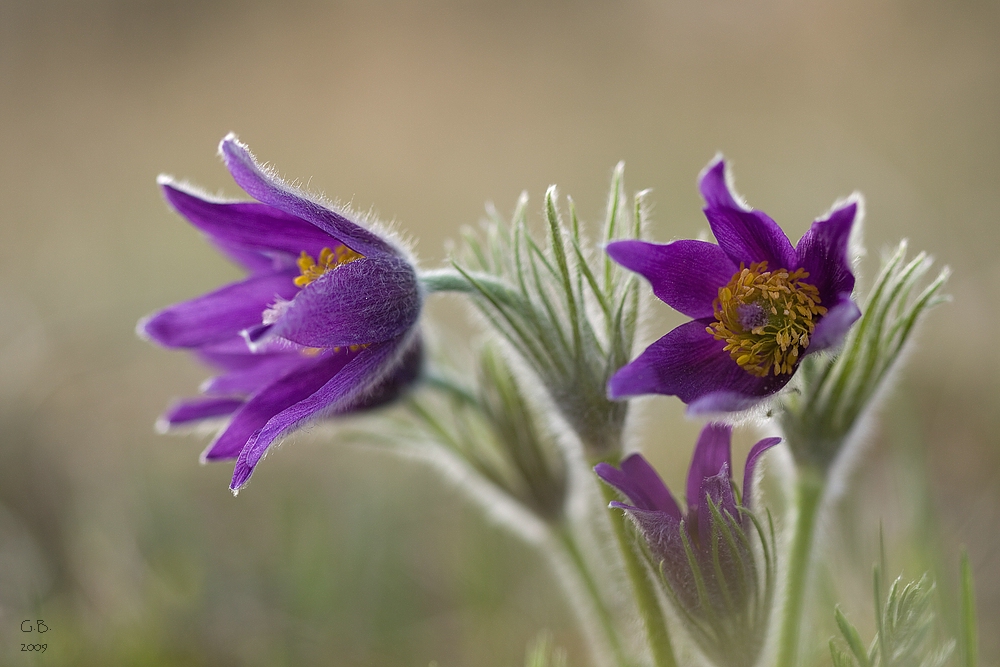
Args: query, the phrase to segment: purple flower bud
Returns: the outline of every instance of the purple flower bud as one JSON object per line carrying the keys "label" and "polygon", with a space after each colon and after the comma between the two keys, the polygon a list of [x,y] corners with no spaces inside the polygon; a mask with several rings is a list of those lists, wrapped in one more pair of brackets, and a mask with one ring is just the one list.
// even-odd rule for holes
{"label": "purple flower bud", "polygon": [[[765,543],[765,564],[761,567],[752,547],[751,535],[755,532],[764,539],[749,511],[753,498],[752,484],[755,468],[761,454],[780,442],[779,438],[764,438],[751,449],[745,464],[742,504],[735,497],[731,475],[731,427],[720,424],[709,424],[703,429],[696,446],[688,476],[686,493],[687,511],[683,512],[669,490],[649,463],[639,454],[632,454],[621,462],[620,469],[603,462],[594,468],[598,476],[625,496],[629,503],[612,502],[611,507],[624,510],[634,522],[647,545],[652,562],[661,572],[668,591],[683,618],[690,621],[692,633],[706,652],[723,664],[741,664],[742,657],[719,654],[734,645],[740,647],[741,655],[751,665],[762,645],[772,594],[770,553]],[[716,640],[723,635],[730,638],[725,647]]]}
{"label": "purple flower bud", "polygon": [[220,143],[220,154],[234,179],[256,202],[227,202],[211,198],[166,176],[158,179],[169,204],[210,239],[219,250],[247,270],[248,277],[197,298],[168,307],[138,322],[138,335],[166,347],[188,349],[222,372],[202,385],[203,397],[175,404],[159,421],[164,428],[225,416],[230,421],[204,453],[203,460],[237,459],[231,487],[234,491],[244,485],[271,444],[304,423],[320,417],[350,413],[388,403],[419,376],[423,353],[417,323],[423,301],[413,263],[403,248],[331,207],[292,187],[261,167],[243,143],[230,134]]}

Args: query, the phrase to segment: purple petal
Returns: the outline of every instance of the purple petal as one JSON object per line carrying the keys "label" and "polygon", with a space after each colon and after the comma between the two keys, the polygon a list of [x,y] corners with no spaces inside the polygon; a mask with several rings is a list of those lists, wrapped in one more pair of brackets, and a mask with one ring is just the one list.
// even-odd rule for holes
{"label": "purple petal", "polygon": [[669,563],[686,563],[687,559],[680,537],[680,520],[665,512],[639,508],[612,501],[611,506],[615,508],[624,510],[637,525],[650,547],[653,554],[661,560],[665,560]]}
{"label": "purple petal", "polygon": [[278,297],[290,300],[299,290],[293,283],[294,273],[288,271],[251,276],[240,282],[231,284],[197,298],[171,306],[140,321],[137,330],[139,335],[152,340],[166,347],[195,347],[229,338],[248,327],[260,323],[263,311]]}
{"label": "purple petal", "polygon": [[[268,324],[258,323],[240,331],[242,337],[252,352],[259,353],[268,350],[270,342],[275,342],[274,336],[269,335],[274,327],[274,324]],[[276,342],[281,342],[278,338]]]}
{"label": "purple petal", "polygon": [[714,317],[713,302],[717,297],[719,289],[727,284],[737,271],[737,267],[718,246],[700,241],[682,240],[663,245],[634,240],[611,242],[606,249],[607,254],[620,265],[645,277],[650,283],[655,295],[676,310],[693,318]]}
{"label": "purple petal", "polygon": [[625,505],[621,503],[611,503],[613,507],[624,510],[637,527],[648,545],[652,554],[658,565],[662,562],[662,569],[674,592],[689,606],[697,604],[698,596],[681,535],[682,528],[679,520],[665,512],[646,510]]}
{"label": "purple petal", "polygon": [[231,485],[234,490],[244,485],[270,445],[278,438],[319,413],[330,414],[344,412],[363,401],[401,361],[403,338],[372,345],[353,355],[349,362],[332,375],[325,384],[274,414],[260,430],[249,436],[238,458]]}
{"label": "purple petal", "polygon": [[730,208],[744,210],[750,210],[732,190],[729,183],[730,175],[726,167],[725,160],[721,154],[717,154],[715,158],[704,168],[699,176],[699,190],[707,206],[715,208]]}
{"label": "purple petal", "polygon": [[203,455],[203,460],[216,460],[234,458],[244,449],[251,437],[266,425],[271,418],[312,395],[325,385],[353,359],[359,356],[345,351],[339,354],[329,352],[314,359],[313,363],[305,364],[281,377],[255,394],[236,414],[227,428],[212,444]]}
{"label": "purple petal", "polygon": [[[644,509],[618,501],[611,501],[608,506],[615,509],[621,509],[629,512],[635,511],[658,512],[655,510]],[[605,463],[601,463],[597,466],[607,466],[615,470],[610,464]],[[601,472],[597,474],[601,477]],[[595,472],[597,467],[595,466]]]}
{"label": "purple petal", "polygon": [[[731,468],[731,427],[718,423],[709,423],[702,430],[694,450],[687,480],[686,492],[689,515],[698,511],[700,504],[704,502],[706,490],[705,481],[720,474],[720,470]],[[713,497],[718,503],[719,498]]]}
{"label": "purple petal", "polygon": [[811,353],[838,346],[848,330],[861,315],[860,310],[848,291],[839,295],[826,314],[817,323],[813,333],[807,353]]}
{"label": "purple petal", "polygon": [[311,359],[300,354],[275,354],[245,355],[256,362],[240,370],[235,370],[209,379],[200,387],[203,393],[211,395],[241,395],[248,396],[256,393],[267,385],[301,365],[310,363]]}
{"label": "purple petal", "polygon": [[724,517],[727,512],[735,521],[739,521],[739,515],[733,492],[729,462],[723,464],[722,468],[715,474],[702,480],[699,486],[702,505],[694,512],[689,507],[689,521],[696,522],[699,537],[702,547],[709,546],[712,533],[712,526],[713,520],[712,513],[708,505],[708,497],[715,504]]}
{"label": "purple petal", "polygon": [[399,336],[414,325],[419,315],[421,300],[415,272],[409,263],[399,257],[381,255],[355,260],[326,273],[301,291],[269,333],[308,347],[332,347],[385,341]]}
{"label": "purple petal", "polygon": [[608,396],[613,399],[652,393],[675,395],[688,404],[715,392],[727,392],[758,401],[775,392],[788,382],[790,375],[768,376],[763,378],[752,375],[738,366],[723,349],[725,344],[705,331],[711,320],[701,319],[681,325],[650,345],[638,358],[617,371],[608,384]]}
{"label": "purple petal", "polygon": [[300,350],[293,350],[287,349],[282,352],[254,353],[248,348],[245,340],[240,336],[234,336],[224,341],[198,348],[195,353],[202,362],[228,372],[233,371],[239,371],[251,369],[262,363],[269,363],[276,359],[297,360],[303,358]]}
{"label": "purple petal", "polygon": [[736,265],[767,261],[770,269],[796,267],[798,256],[787,237],[778,225],[764,213],[749,209],[738,200],[729,187],[724,160],[720,156],[707,167],[700,177],[699,187],[706,204],[704,211],[713,232],[721,248]]}
{"label": "purple petal", "polygon": [[343,409],[339,412],[349,412],[362,411],[381,406],[393,401],[397,398],[420,377],[423,370],[424,360],[424,351],[422,337],[418,334],[413,336],[397,365],[393,366],[393,370],[373,385],[369,391],[359,396],[356,400],[345,403]]}
{"label": "purple petal", "polygon": [[[749,395],[731,391],[715,391],[703,395],[690,403],[685,412],[687,416],[692,417],[734,412],[742,412],[760,404],[767,399],[770,394],[758,395]],[[776,388],[780,389],[791,376],[784,376],[786,380]]]}
{"label": "purple petal", "polygon": [[220,144],[219,150],[227,167],[238,185],[257,200],[308,222],[335,238],[362,255],[369,256],[388,254],[399,256],[399,252],[379,236],[355,223],[339,213],[313,200],[302,192],[286,184],[271,171],[262,169],[246,146],[238,141],[231,133]]}
{"label": "purple petal", "polygon": [[[205,360],[209,363],[216,363],[215,358],[223,360],[229,357],[235,358],[253,354],[246,344],[246,342],[239,334],[214,343],[199,347],[197,352],[198,356],[205,355]],[[225,368],[230,367],[219,361],[220,367]]]}
{"label": "purple petal", "polygon": [[781,438],[773,437],[761,440],[753,446],[748,455],[746,460],[743,481],[743,494],[742,503],[744,507],[751,509],[753,494],[754,476],[757,463],[760,456],[770,449],[781,442]]}
{"label": "purple petal", "polygon": [[606,463],[597,464],[595,471],[600,478],[623,494],[640,509],[665,512],[678,520],[682,517],[679,507],[670,492],[650,464],[639,454],[633,454],[622,461],[620,470]]}
{"label": "purple petal", "polygon": [[251,202],[229,203],[213,202],[162,177],[161,184],[165,198],[175,209],[195,226],[223,247],[241,248],[259,253],[280,251],[297,258],[301,252],[305,251],[315,258],[327,246],[335,251],[340,242],[312,224],[269,205]]}
{"label": "purple petal", "polygon": [[296,264],[289,255],[281,257],[273,253],[269,255],[257,250],[250,250],[235,244],[231,244],[215,239],[211,239],[212,244],[224,255],[250,273],[267,273],[292,267]]}
{"label": "purple petal", "polygon": [[634,493],[638,496],[638,489],[634,489],[629,476],[623,471],[606,462],[602,462],[597,464],[594,468],[595,473],[606,483],[613,487],[629,499],[633,503],[640,502],[631,494]]}
{"label": "purple petal", "polygon": [[648,504],[647,509],[652,509],[664,512],[679,520],[682,515],[679,507],[669,490],[651,465],[639,454],[634,454],[621,461],[621,468],[641,491]]}
{"label": "purple petal", "polygon": [[198,398],[181,401],[171,407],[160,418],[160,423],[170,427],[201,420],[219,417],[231,414],[241,407],[243,403],[241,399],[225,398]]}
{"label": "purple petal", "polygon": [[851,268],[849,254],[849,237],[855,221],[859,218],[860,200],[854,199],[835,209],[825,218],[815,221],[799,242],[796,250],[802,267],[810,274],[806,281],[819,289],[822,305],[828,307],[842,293],[851,293],[854,287],[855,279]]}

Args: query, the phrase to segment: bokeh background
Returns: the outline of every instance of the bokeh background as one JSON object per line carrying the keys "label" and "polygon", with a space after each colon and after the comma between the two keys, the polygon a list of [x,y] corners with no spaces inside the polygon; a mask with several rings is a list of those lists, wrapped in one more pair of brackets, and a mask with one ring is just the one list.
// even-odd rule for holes
{"label": "bokeh background", "polygon": [[[864,625],[879,522],[885,526],[892,570],[937,573],[945,618],[953,616],[958,548],[967,544],[976,577],[984,664],[1000,660],[1000,550],[1000,307],[1000,4],[986,0],[791,1],[747,0],[588,2],[376,2],[143,0],[0,0],[0,665],[519,665],[527,642],[547,628],[576,664],[586,664],[581,636],[542,559],[492,523],[434,471],[377,449],[338,444],[323,431],[297,436],[270,457],[238,499],[228,493],[229,466],[196,464],[208,436],[158,437],[152,423],[171,398],[193,393],[206,372],[188,358],[144,344],[132,332],[139,317],[240,275],[162,202],[154,178],[165,171],[227,195],[240,195],[214,153],[220,137],[235,130],[259,156],[315,189],[400,222],[427,267],[443,261],[446,240],[480,219],[487,199],[508,213],[524,188],[538,211],[545,186],[557,182],[592,225],[602,216],[611,167],[624,159],[627,189],[654,188],[652,236],[662,241],[705,231],[695,175],[719,149],[732,160],[739,190],[796,238],[839,197],[860,189],[867,197],[865,276],[873,275],[880,251],[904,237],[953,268],[952,301],[929,317],[852,483],[827,525],[831,558],[819,581],[825,606],[815,632],[821,649],[836,600]],[[698,425],[684,420],[679,402],[663,398],[644,401],[634,444],[647,452],[671,484],[681,484]],[[48,653],[34,658],[18,651],[24,618],[46,620]],[[681,320],[660,304],[651,304],[648,337]],[[457,301],[439,300],[430,309],[439,322],[465,321]],[[753,433],[741,434],[741,457]]]}

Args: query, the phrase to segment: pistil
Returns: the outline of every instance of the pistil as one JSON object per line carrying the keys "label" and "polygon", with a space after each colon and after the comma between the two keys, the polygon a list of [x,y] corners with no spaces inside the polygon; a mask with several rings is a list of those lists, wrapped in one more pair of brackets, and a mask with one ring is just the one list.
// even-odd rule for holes
{"label": "pistil", "polygon": [[800,356],[808,346],[817,321],[828,311],[820,302],[818,289],[804,280],[810,276],[804,269],[790,270],[783,268],[768,272],[767,262],[758,262],[746,268],[743,264],[726,286],[720,288],[713,305],[716,320],[705,330],[726,344],[724,349],[741,368],[755,376],[762,377],[792,373]]}

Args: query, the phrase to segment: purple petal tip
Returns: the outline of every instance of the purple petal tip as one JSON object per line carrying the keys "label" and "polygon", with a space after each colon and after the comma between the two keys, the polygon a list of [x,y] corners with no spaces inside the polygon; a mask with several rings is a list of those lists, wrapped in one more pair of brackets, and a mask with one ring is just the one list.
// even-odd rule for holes
{"label": "purple petal tip", "polygon": [[218,148],[219,155],[224,155],[235,147],[239,149],[247,150],[246,145],[239,141],[239,139],[235,132],[229,132],[220,142]]}
{"label": "purple petal tip", "polygon": [[234,163],[241,163],[243,166],[255,171],[259,169],[257,161],[247,145],[240,141],[235,133],[230,132],[221,140],[217,151],[232,174],[234,167]]}
{"label": "purple petal tip", "polygon": [[240,461],[236,465],[230,487],[230,490],[236,493],[247,483],[253,472],[253,468]]}
{"label": "purple petal tip", "polygon": [[605,478],[609,470],[616,470],[612,465],[605,462],[596,464],[593,469],[596,474],[603,479]]}
{"label": "purple petal tip", "polygon": [[698,182],[699,190],[708,207],[724,206],[747,210],[747,208],[735,194],[731,186],[729,173],[726,161],[720,151],[699,174]]}
{"label": "purple petal tip", "polygon": [[149,315],[139,319],[136,325],[135,330],[136,336],[143,340],[151,343],[152,339],[147,329],[147,326],[150,320],[154,316]]}

